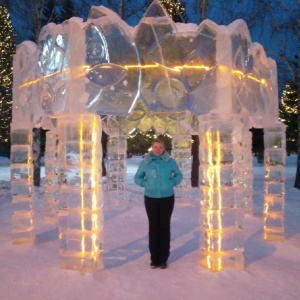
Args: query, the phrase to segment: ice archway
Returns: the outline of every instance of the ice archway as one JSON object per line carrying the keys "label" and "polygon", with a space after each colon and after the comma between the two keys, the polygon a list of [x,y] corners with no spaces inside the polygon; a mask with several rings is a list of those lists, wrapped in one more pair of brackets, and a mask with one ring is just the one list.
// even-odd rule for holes
{"label": "ice archway", "polygon": [[[92,7],[86,22],[78,18],[72,18],[59,25],[49,24],[42,29],[38,45],[27,41],[18,46],[14,59],[14,94],[13,105],[11,163],[13,202],[13,243],[30,242],[34,240],[31,150],[32,127],[39,126],[50,130],[47,134],[45,199],[48,219],[56,219],[55,200],[58,200],[60,255],[62,267],[91,271],[101,267],[103,218],[102,214],[101,157],[101,134],[102,128],[110,135],[108,177],[108,189],[124,189],[123,178],[126,168],[126,135],[133,127],[146,131],[153,128],[160,133],[169,132],[174,137],[173,154],[182,168],[189,166],[190,152],[190,134],[199,134],[200,140],[202,225],[201,230],[203,235],[199,259],[202,266],[218,271],[227,266],[243,267],[243,213],[251,208],[252,187],[251,142],[248,129],[252,127],[265,127],[266,161],[266,176],[265,233],[266,239],[281,239],[283,235],[282,210],[277,208],[284,203],[284,128],[278,121],[277,78],[275,61],[266,57],[263,46],[252,42],[245,21],[237,20],[227,26],[220,26],[207,19],[198,26],[194,24],[174,24],[159,2],[155,0],[150,6],[136,28],[131,28],[114,13],[103,6]],[[188,189],[188,177],[183,186]],[[99,118],[107,115],[104,122]]]}

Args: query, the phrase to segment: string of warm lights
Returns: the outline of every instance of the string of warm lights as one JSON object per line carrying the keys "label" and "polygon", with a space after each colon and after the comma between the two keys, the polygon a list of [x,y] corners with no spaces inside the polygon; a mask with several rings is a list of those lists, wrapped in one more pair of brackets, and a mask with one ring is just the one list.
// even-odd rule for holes
{"label": "string of warm lights", "polygon": [[176,22],[183,22],[185,17],[184,18],[185,9],[184,5],[178,0],[160,0],[161,3],[164,7],[175,23]]}
{"label": "string of warm lights", "polygon": [[284,111],[288,113],[289,114],[297,114],[298,112],[298,102],[297,87],[294,85],[289,83],[287,84],[286,84],[281,100],[282,106],[280,110],[282,112]]}
{"label": "string of warm lights", "polygon": [[285,84],[285,88],[281,100],[281,106],[279,110],[279,120],[286,125],[286,140],[287,150],[289,153],[293,152],[297,152],[298,130],[298,102],[299,100],[297,90],[297,85],[292,83]]}
{"label": "string of warm lights", "polygon": [[[176,72],[180,72],[185,69],[189,69],[205,71],[210,71],[213,67],[202,65],[187,65],[187,64],[180,66],[176,66],[170,67],[155,63],[156,64],[138,65],[130,65],[118,66],[127,70],[130,69],[143,69],[164,68]],[[231,73],[241,80],[242,79],[246,78],[261,84],[266,87],[268,86],[268,81],[264,78],[259,78],[255,77],[252,73],[244,73],[239,70],[232,70]],[[71,71],[67,68],[60,71],[55,72],[46,75],[42,77],[25,83],[20,86],[19,85],[19,89],[28,87],[39,82],[42,78],[45,79],[50,78],[57,75],[60,76]],[[113,65],[110,66],[108,65],[103,66],[98,64],[92,67],[88,65],[82,67],[83,72],[78,74],[78,77],[85,76],[90,72],[94,70],[98,67],[109,69],[113,68]],[[215,68],[222,72],[227,72],[228,68],[227,66],[220,65]]]}
{"label": "string of warm lights", "polygon": [[15,52],[15,47],[13,29],[12,25],[8,11],[5,7],[0,5],[0,142],[8,143],[10,139],[11,107],[12,109],[12,82],[13,78],[12,65],[13,56]]}

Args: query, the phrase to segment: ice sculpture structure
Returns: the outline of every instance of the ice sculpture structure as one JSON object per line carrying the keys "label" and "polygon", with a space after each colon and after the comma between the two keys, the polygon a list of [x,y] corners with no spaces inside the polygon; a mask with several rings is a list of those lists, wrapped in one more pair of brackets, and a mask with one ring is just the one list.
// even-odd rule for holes
{"label": "ice sculpture structure", "polygon": [[13,243],[34,241],[31,151],[32,128],[38,126],[48,129],[45,190],[47,220],[54,220],[58,209],[61,267],[93,272],[102,266],[103,206],[103,193],[101,181],[101,135],[102,129],[109,133],[107,190],[124,190],[126,170],[126,135],[135,127],[145,132],[153,128],[158,134],[167,132],[173,136],[173,155],[185,174],[181,188],[189,189],[191,160],[190,147],[190,134],[198,134],[200,139],[201,243],[199,257],[200,265],[217,272],[226,267],[244,267],[243,216],[252,209],[252,168],[250,127],[267,128],[266,140],[265,239],[280,240],[283,236],[284,177],[284,127],[278,121],[277,78],[275,61],[266,57],[263,47],[257,43],[252,43],[247,26],[243,20],[237,20],[227,26],[220,26],[207,19],[198,26],[194,24],[174,24],[158,0],[154,0],[136,28],[131,28],[114,13],[103,6],[92,7],[86,22],[78,18],[72,18],[58,25],[49,23],[41,30],[38,45],[27,41],[18,46],[14,61],[14,90],[12,126],[11,177],[13,196]]}

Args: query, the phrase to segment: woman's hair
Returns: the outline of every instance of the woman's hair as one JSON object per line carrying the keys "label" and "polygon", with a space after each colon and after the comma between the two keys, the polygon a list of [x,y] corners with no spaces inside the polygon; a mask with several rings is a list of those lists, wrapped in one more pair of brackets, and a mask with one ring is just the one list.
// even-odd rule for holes
{"label": "woman's hair", "polygon": [[152,147],[154,143],[158,143],[162,144],[162,145],[165,149],[165,144],[163,140],[159,138],[157,138],[153,140],[152,143]]}

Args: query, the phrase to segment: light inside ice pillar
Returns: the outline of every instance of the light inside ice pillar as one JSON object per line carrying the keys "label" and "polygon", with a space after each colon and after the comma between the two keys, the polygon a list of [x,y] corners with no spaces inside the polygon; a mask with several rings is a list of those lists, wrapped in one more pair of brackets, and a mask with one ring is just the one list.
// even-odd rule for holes
{"label": "light inside ice pillar", "polygon": [[102,154],[101,141],[101,135],[102,129],[99,116],[88,114],[84,114],[79,116],[74,115],[70,116],[58,116],[58,137],[59,141],[58,152],[58,167],[60,188],[59,195],[59,221],[60,243],[60,264],[62,268],[79,270],[81,272],[92,272],[103,267],[102,260],[102,236],[103,230],[102,191],[102,187],[100,183]]}
{"label": "light inside ice pillar", "polygon": [[225,268],[235,268],[240,269],[244,267],[243,246],[243,217],[244,213],[243,202],[243,197],[240,189],[238,180],[239,168],[239,163],[241,159],[241,132],[238,119],[232,116],[233,121],[224,119],[219,116],[210,117],[204,116],[199,118],[200,156],[201,209],[202,214],[201,227],[201,244],[199,256],[199,261],[200,265],[212,271],[220,271]]}
{"label": "light inside ice pillar", "polygon": [[[91,232],[92,230],[91,240],[92,244],[91,249],[91,254],[90,259],[95,260],[97,259],[97,255],[96,236],[94,232],[98,230],[97,221],[97,215],[95,212],[97,208],[96,183],[98,183],[96,179],[96,172],[98,171],[96,151],[97,151],[96,146],[98,143],[97,139],[97,135],[96,128],[97,130],[96,121],[97,117],[95,116],[92,121],[91,136],[91,174],[90,172],[91,180],[91,206],[90,208],[92,213],[91,216],[91,221],[92,225]],[[80,178],[81,196],[81,228],[84,233],[86,231],[85,224],[86,215],[85,208],[85,201],[86,201],[84,193],[85,192],[84,181],[84,158],[83,156],[85,143],[84,136],[84,122],[82,119],[80,122],[80,166],[82,166],[80,169],[81,174]],[[85,234],[82,235],[81,245],[82,259],[84,259],[86,250],[85,247]]]}
{"label": "light inside ice pillar", "polygon": [[[207,176],[209,183],[208,194],[209,204],[208,208],[206,212],[206,219],[208,224],[208,228],[210,228],[207,232],[207,236],[208,244],[207,251],[221,251],[222,233],[221,211],[222,205],[222,196],[220,190],[220,163],[221,159],[220,140],[220,134],[217,130],[216,135],[216,150],[214,155],[212,144],[212,139],[211,132],[206,132],[207,147],[208,155],[208,160],[209,164],[207,170]],[[217,249],[214,249],[212,245],[211,246],[210,241],[213,237],[215,231],[216,232],[217,238]],[[217,199],[217,209],[213,210],[213,189],[217,190],[216,191]],[[208,269],[213,269],[213,264],[211,255],[207,255],[207,265]],[[222,258],[218,256],[217,261],[216,270],[221,272],[222,266]],[[213,226],[213,220],[212,220],[215,214],[217,217],[216,227]]]}

